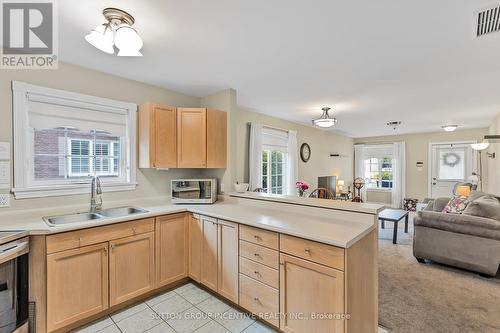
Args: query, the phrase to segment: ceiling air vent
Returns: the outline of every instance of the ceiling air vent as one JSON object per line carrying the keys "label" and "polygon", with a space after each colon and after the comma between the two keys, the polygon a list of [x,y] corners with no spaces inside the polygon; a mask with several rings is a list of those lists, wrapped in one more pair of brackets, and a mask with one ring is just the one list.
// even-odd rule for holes
{"label": "ceiling air vent", "polygon": [[493,7],[488,8],[477,12],[477,18],[476,37],[478,37],[495,32],[500,31],[500,4],[498,4]]}

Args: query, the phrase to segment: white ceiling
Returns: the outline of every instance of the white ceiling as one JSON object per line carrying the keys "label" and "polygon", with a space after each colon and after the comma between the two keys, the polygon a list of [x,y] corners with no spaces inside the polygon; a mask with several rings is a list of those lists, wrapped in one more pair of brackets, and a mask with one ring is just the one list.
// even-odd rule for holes
{"label": "white ceiling", "polygon": [[[395,134],[385,123],[394,120],[401,120],[402,124],[396,133],[427,132],[440,129],[443,124],[458,124],[462,128],[487,127],[500,109],[500,33],[473,39],[473,13],[495,0],[376,0],[316,0],[312,1],[268,0],[239,1],[231,0],[140,0],[104,0],[68,1],[59,1],[60,30],[60,60],[198,96],[203,96],[227,88],[238,90],[238,103],[262,113],[310,125],[311,119],[320,116],[322,106],[331,106],[339,122],[334,131],[356,137]],[[84,37],[88,31],[104,21],[101,12],[103,8],[113,6],[129,11],[136,19],[136,26],[145,43],[142,58],[121,58],[101,52],[86,43]]]}

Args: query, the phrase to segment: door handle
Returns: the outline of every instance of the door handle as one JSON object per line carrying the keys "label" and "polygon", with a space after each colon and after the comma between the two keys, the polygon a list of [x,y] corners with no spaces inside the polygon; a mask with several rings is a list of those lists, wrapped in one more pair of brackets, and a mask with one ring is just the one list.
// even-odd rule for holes
{"label": "door handle", "polygon": [[432,185],[436,185],[435,181],[434,183],[433,181]]}

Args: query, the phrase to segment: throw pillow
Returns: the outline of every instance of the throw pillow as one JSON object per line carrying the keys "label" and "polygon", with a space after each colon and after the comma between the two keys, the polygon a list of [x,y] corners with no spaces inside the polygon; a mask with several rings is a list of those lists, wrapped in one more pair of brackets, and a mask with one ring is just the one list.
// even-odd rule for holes
{"label": "throw pillow", "polygon": [[463,214],[482,217],[488,218],[500,221],[500,202],[494,197],[484,196],[469,203],[469,204],[464,211]]}
{"label": "throw pillow", "polygon": [[445,213],[462,214],[466,208],[468,206],[469,202],[468,198],[464,196],[456,196],[449,201],[442,211],[443,212]]}

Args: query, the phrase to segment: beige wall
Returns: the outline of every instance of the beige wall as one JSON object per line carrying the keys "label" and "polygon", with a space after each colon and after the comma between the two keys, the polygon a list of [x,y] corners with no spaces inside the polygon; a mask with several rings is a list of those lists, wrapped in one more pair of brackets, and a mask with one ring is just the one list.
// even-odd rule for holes
{"label": "beige wall", "polygon": [[[199,98],[194,97],[134,81],[76,66],[59,62],[59,70],[2,70],[0,78],[0,141],[11,141],[12,129],[12,104],[11,81],[14,80],[43,86],[139,104],[150,101],[176,106],[198,107],[200,102]],[[197,176],[201,173],[196,170],[169,170],[165,171],[147,170],[139,170],[137,174],[138,186],[136,191],[117,192],[104,194],[103,199],[105,203],[109,200],[119,200],[131,198],[139,198],[169,195],[170,178]],[[88,199],[88,195],[76,195],[74,196],[56,197],[37,199],[11,200],[11,208],[1,208],[0,213],[8,210],[55,206],[85,203]],[[9,191],[4,189],[3,194]]]}
{"label": "beige wall", "polygon": [[[493,193],[500,196],[500,143],[497,142],[490,145],[489,149],[487,151],[491,153],[495,152],[496,156],[494,159],[488,158],[488,171],[489,171],[487,184],[489,193]],[[489,134],[493,134],[500,135],[500,114],[499,112],[489,130]]]}
{"label": "beige wall", "polygon": [[[387,142],[406,141],[406,191],[407,197],[413,197],[421,200],[428,196],[428,155],[429,143],[436,142],[464,141],[473,140],[481,141],[489,129],[472,129],[470,130],[458,130],[454,132],[438,132],[414,134],[386,136],[379,137],[361,138],[355,139],[355,143],[374,143]],[[418,171],[416,165],[418,161],[424,162],[423,171]]]}
{"label": "beige wall", "polygon": [[[307,142],[311,148],[311,159],[306,163],[302,162],[299,155],[299,163],[298,174],[299,180],[306,180],[313,188],[317,187],[317,176],[336,175],[345,181],[346,186],[352,184],[353,172],[353,139],[311,127],[306,126],[254,112],[243,107],[238,107],[233,120],[235,145],[236,157],[236,171],[232,176],[241,182],[248,182],[249,175],[248,168],[249,122],[256,122],[266,125],[284,129],[297,131],[297,135],[298,149],[302,143]],[[345,156],[339,157],[330,157],[330,153],[338,153]]]}

